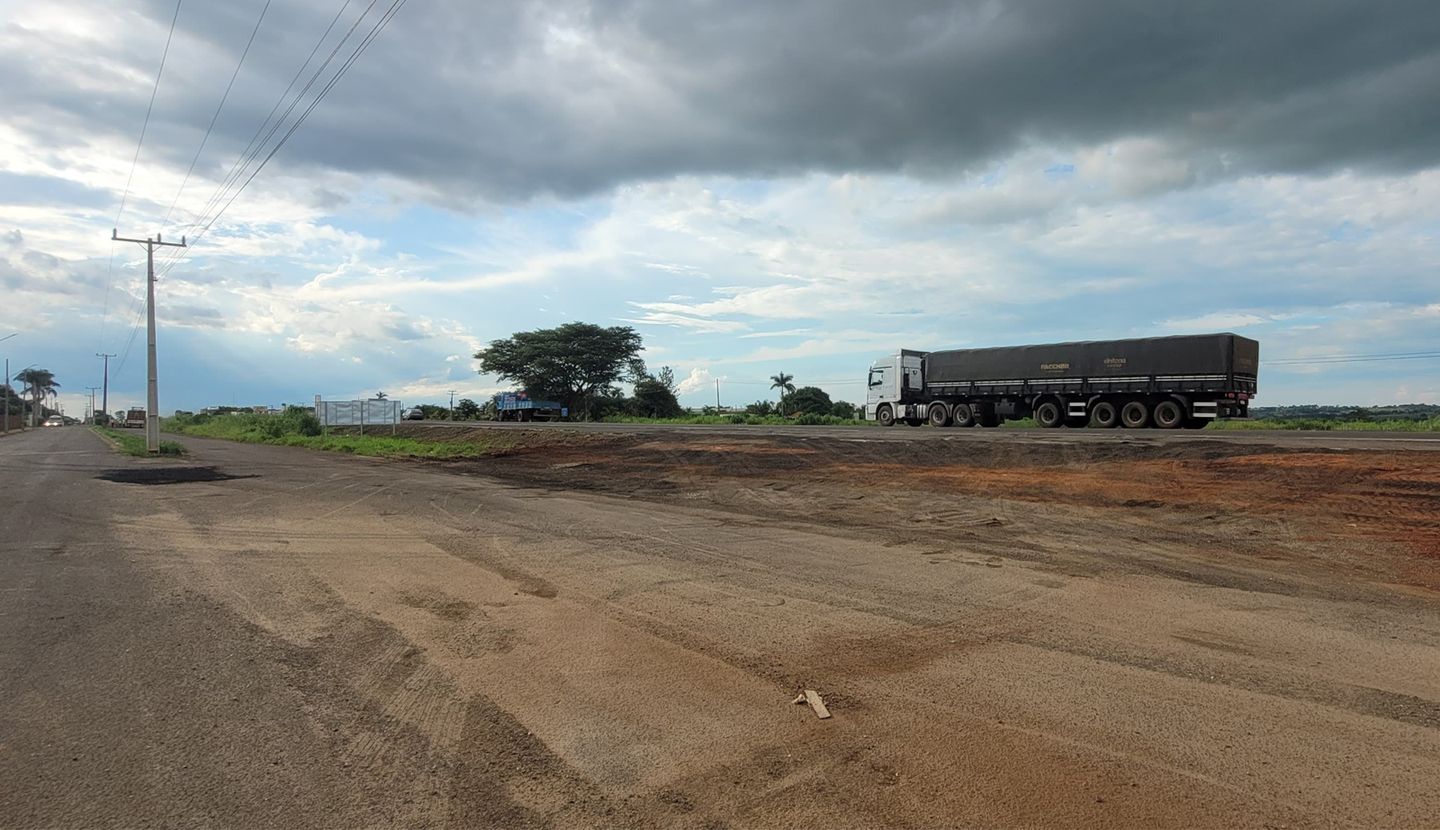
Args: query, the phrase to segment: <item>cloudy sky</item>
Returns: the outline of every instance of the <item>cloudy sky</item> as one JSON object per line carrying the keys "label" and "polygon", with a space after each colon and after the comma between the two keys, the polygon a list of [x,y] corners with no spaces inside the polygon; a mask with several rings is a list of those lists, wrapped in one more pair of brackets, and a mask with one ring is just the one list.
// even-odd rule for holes
{"label": "cloudy sky", "polygon": [[[1440,402],[1440,360],[1303,363],[1303,359],[1436,350],[1440,328],[1440,3],[876,2],[861,0],[470,3],[407,0],[293,134],[290,130],[395,0],[183,0],[55,0],[0,3],[0,336],[12,373],[32,362],[56,372],[69,413],[101,378],[98,352],[112,352],[112,410],[144,398],[143,249],[108,237],[187,234],[195,244],[182,261],[164,252],[158,291],[162,409],[291,402],[385,392],[413,403],[487,395],[504,384],[477,373],[473,352],[490,339],[573,320],[637,327],[650,365],[675,366],[687,404],[737,404],[768,396],[766,376],[782,370],[855,401],[869,361],[896,348],[937,348],[1232,330],[1263,343],[1260,404]],[[158,89],[154,79],[175,20]]]}

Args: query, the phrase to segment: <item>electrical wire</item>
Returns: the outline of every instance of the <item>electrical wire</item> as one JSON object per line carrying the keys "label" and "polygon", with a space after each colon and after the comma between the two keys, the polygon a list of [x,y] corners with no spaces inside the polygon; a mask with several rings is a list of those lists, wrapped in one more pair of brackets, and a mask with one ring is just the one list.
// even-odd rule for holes
{"label": "electrical wire", "polygon": [[1431,359],[1440,358],[1440,351],[1426,351],[1424,352],[1415,352],[1380,354],[1319,356],[1312,358],[1287,358],[1260,361],[1262,366],[1299,366],[1401,360]]}
{"label": "electrical wire", "polygon": [[210,197],[184,232],[188,234],[198,226],[248,166],[298,103],[368,12],[362,13],[345,37],[339,42],[289,107],[262,140],[261,135],[304,72],[350,4],[351,0],[344,0],[343,4],[304,62],[268,114]]}
{"label": "electrical wire", "polygon": [[[320,90],[286,132],[259,164],[229,197],[223,206],[206,220],[195,234],[195,241],[202,239],[205,235],[303,124],[334,87],[405,4],[408,0],[394,0],[391,5]],[[372,1],[341,42],[307,85],[305,89],[309,88],[344,43],[376,4],[377,0]],[[162,276],[184,258],[184,254],[169,261],[156,276]],[[302,90],[290,107],[287,114],[303,96],[306,90]],[[270,132],[272,136],[283,122],[283,117]],[[255,150],[263,149],[263,143]]]}
{"label": "electrical wire", "polygon": [[162,222],[162,229],[168,226],[169,219],[183,192],[223,108],[252,46],[272,0],[267,0],[264,5],[235,69],[230,79],[197,150],[189,166],[178,191]]}
{"label": "electrical wire", "polygon": [[[130,170],[113,227],[118,228],[128,198],[128,194],[139,158],[165,65],[183,0],[177,0],[176,7],[174,12],[149,102]],[[101,341],[104,341],[104,331],[108,317],[108,302],[111,286],[115,242],[112,240],[107,276],[105,298],[102,310],[102,322],[100,328]]]}

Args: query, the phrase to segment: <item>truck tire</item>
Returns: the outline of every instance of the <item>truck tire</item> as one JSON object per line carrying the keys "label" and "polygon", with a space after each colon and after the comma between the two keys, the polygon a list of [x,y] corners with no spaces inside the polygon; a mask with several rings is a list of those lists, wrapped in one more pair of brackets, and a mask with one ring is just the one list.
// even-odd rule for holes
{"label": "truck tire", "polygon": [[1128,402],[1121,408],[1120,417],[1122,425],[1129,429],[1139,429],[1147,426],[1150,419],[1150,410],[1144,401],[1134,400]]}
{"label": "truck tire", "polygon": [[1119,411],[1115,405],[1108,401],[1099,401],[1091,408],[1090,427],[1107,429],[1117,427],[1120,422]]}
{"label": "truck tire", "polygon": [[908,426],[915,427],[919,427],[924,426],[925,420],[916,418],[908,418],[905,422]]}
{"label": "truck tire", "polygon": [[877,420],[880,425],[884,427],[894,426],[895,420],[893,409],[889,404],[879,406],[877,413]]}
{"label": "truck tire", "polygon": [[1182,426],[1186,418],[1183,407],[1175,400],[1165,400],[1156,404],[1153,413],[1153,417],[1156,427],[1163,429],[1176,429]]}
{"label": "truck tire", "polygon": [[944,403],[936,402],[930,404],[928,408],[928,420],[931,425],[938,428],[949,426],[951,421],[950,415],[948,409]]}
{"label": "truck tire", "polygon": [[1064,424],[1064,414],[1057,402],[1046,400],[1035,408],[1034,415],[1036,423],[1043,428],[1058,428]]}
{"label": "truck tire", "polygon": [[962,403],[957,403],[952,410],[952,424],[956,427],[964,428],[973,427],[975,424],[975,417],[972,409],[968,404]]}

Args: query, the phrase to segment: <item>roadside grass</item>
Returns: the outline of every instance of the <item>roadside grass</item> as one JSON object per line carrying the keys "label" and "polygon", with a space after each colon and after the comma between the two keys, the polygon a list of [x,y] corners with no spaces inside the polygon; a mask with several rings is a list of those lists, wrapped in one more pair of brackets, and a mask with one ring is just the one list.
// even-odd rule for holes
{"label": "roadside grass", "polygon": [[162,429],[176,433],[244,442],[296,447],[374,457],[447,459],[480,457],[510,448],[514,442],[507,436],[497,435],[494,440],[432,441],[411,437],[384,435],[360,435],[346,430],[332,430],[323,435],[318,421],[312,413],[293,408],[282,415],[262,416],[246,413],[235,413],[215,416],[199,415],[180,415],[162,420]]}
{"label": "roadside grass", "polygon": [[1348,421],[1328,419],[1294,418],[1269,418],[1253,420],[1217,420],[1208,428],[1223,430],[1291,430],[1429,432],[1440,431],[1440,416],[1422,420]]}
{"label": "roadside grass", "polygon": [[[144,458],[152,456],[147,450],[147,443],[143,432],[138,434],[122,432],[118,430],[104,427],[92,427],[93,431],[105,438],[119,451],[127,455]],[[181,444],[171,441],[161,441],[158,455],[172,457],[180,457],[187,454],[186,448]]]}

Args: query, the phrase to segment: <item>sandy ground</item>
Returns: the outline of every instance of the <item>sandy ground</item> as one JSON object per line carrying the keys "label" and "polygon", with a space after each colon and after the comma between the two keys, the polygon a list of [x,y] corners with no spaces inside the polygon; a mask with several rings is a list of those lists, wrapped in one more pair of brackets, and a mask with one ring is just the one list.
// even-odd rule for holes
{"label": "sandy ground", "polygon": [[[1412,452],[1330,452],[1202,440],[1023,447],[781,435],[677,437],[664,431],[525,437],[502,457],[455,463],[398,463],[192,439],[193,462],[160,465],[108,456],[75,429],[66,436],[7,443],[0,453],[6,475],[49,475],[74,497],[28,507],[104,543],[92,570],[131,581],[145,609],[200,607],[206,627],[186,635],[142,620],[126,629],[129,650],[193,641],[207,684],[250,714],[231,719],[175,693],[144,704],[171,707],[176,730],[207,721],[231,745],[279,722],[293,738],[260,743],[304,757],[277,780],[272,750],[234,748],[224,770],[205,772],[203,744],[152,748],[149,765],[191,764],[225,784],[157,791],[184,824],[243,825],[268,816],[247,799],[266,798],[295,826],[672,826],[676,827],[955,826],[1433,826],[1440,811],[1440,454]],[[68,756],[80,733],[106,731],[98,713],[37,717],[47,685],[74,681],[31,666],[37,654],[8,645],[0,754],[0,826],[137,825],[134,772],[104,750],[78,775]],[[13,548],[30,594],[57,568],[54,555]],[[790,701],[801,687],[820,691],[835,716],[825,721]],[[0,618],[12,627],[66,603],[59,596]],[[143,611],[110,608],[91,635]],[[61,533],[35,519],[26,534]]]}

